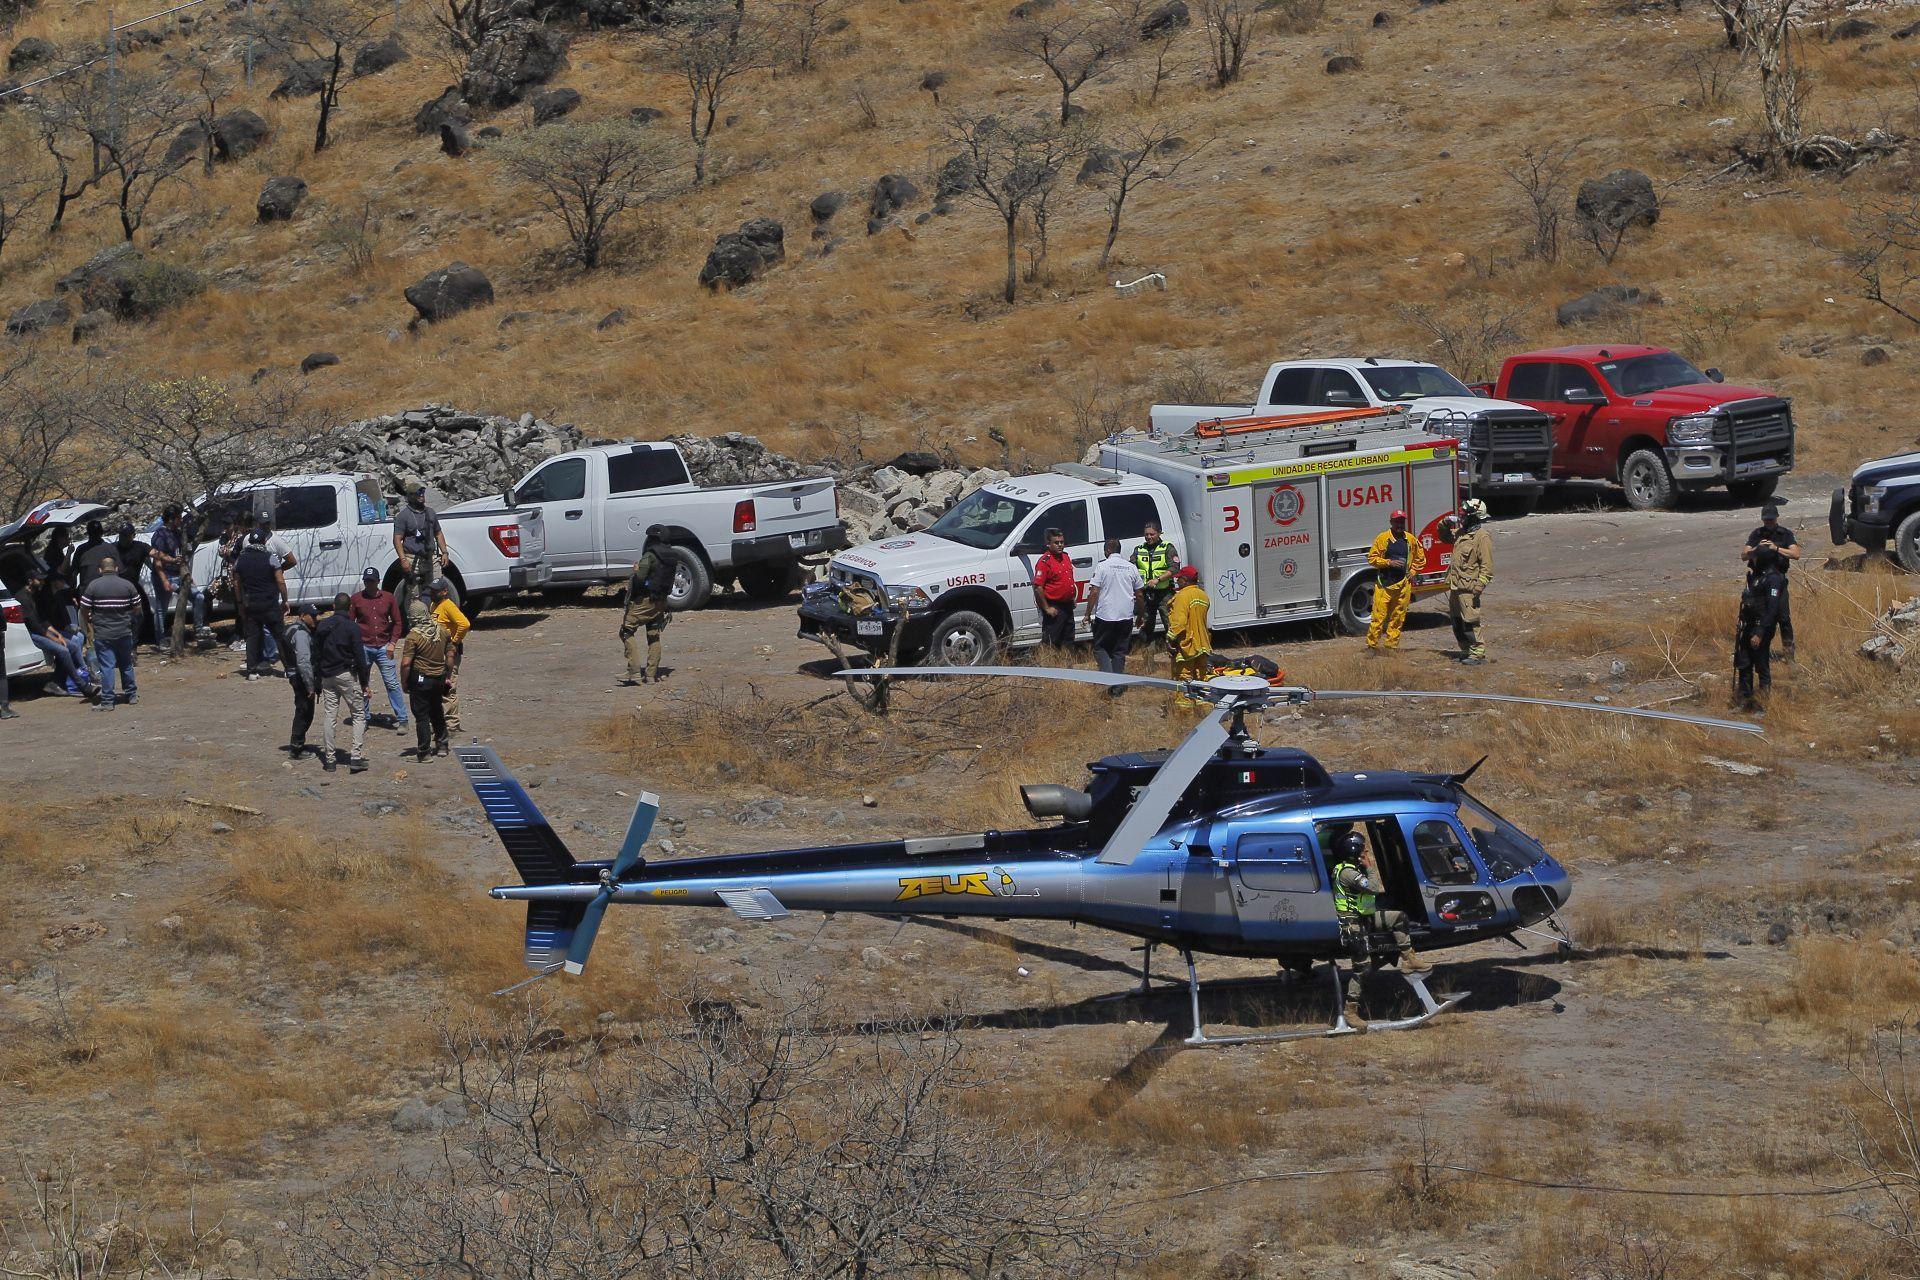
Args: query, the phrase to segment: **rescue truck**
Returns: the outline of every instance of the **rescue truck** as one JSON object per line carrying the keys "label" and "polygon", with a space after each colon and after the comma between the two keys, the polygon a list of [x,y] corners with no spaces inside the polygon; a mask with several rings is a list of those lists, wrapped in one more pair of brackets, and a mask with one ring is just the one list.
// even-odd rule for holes
{"label": "rescue truck", "polygon": [[1214,420],[1183,434],[1124,433],[1100,445],[1097,465],[1070,464],[989,485],[968,495],[925,531],[850,548],[832,559],[826,580],[806,588],[799,611],[800,636],[898,661],[948,665],[989,664],[1005,651],[1039,644],[1042,618],[1033,591],[1033,569],[1049,527],[1063,530],[1083,595],[1105,538],[1116,538],[1130,555],[1149,520],[1157,522],[1184,562],[1195,566],[1211,599],[1211,625],[1218,630],[1330,618],[1351,635],[1364,631],[1370,618],[1374,571],[1366,562],[1367,549],[1400,508],[1428,554],[1415,591],[1439,589],[1452,552],[1441,525],[1459,502],[1460,441],[1410,424],[1404,411],[1361,410]]}

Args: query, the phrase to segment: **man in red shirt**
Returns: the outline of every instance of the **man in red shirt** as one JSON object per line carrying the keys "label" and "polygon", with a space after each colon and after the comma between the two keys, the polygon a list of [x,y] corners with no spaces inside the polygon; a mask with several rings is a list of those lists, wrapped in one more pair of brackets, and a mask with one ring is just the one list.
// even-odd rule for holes
{"label": "man in red shirt", "polygon": [[350,617],[361,629],[367,666],[378,668],[382,675],[391,712],[390,716],[380,717],[402,733],[408,729],[408,703],[402,691],[396,649],[407,630],[395,594],[381,589],[379,572],[369,566],[363,573],[363,590],[351,596]]}
{"label": "man in red shirt", "polygon": [[1070,647],[1074,637],[1074,610],[1077,598],[1077,588],[1072,561],[1066,552],[1064,533],[1058,527],[1045,530],[1045,551],[1034,561],[1033,586],[1042,617],[1042,640],[1044,644],[1057,647]]}

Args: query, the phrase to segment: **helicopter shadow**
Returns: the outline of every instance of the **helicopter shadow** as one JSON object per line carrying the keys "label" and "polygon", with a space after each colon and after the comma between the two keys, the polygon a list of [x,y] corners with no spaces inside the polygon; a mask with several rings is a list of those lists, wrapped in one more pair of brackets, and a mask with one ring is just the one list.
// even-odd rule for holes
{"label": "helicopter shadow", "polygon": [[[1139,976],[1139,969],[1130,963],[1078,949],[1036,941],[1000,931],[958,921],[927,917],[913,917],[908,923],[960,935],[974,940],[1005,947],[1019,955],[1088,971],[1119,973],[1134,977]],[[878,916],[882,919],[894,919],[898,917]]]}

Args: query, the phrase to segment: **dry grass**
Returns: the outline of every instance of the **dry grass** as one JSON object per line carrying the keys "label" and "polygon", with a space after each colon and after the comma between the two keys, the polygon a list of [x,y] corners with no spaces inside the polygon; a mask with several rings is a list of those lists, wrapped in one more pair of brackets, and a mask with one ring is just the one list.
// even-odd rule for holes
{"label": "dry grass", "polygon": [[1785,982],[1753,998],[1757,1016],[1779,1019],[1804,1029],[1837,1050],[1853,1055],[1863,1050],[1877,1028],[1910,1025],[1916,1007],[1920,1007],[1920,966],[1910,954],[1844,938],[1807,938],[1795,943],[1792,968]]}

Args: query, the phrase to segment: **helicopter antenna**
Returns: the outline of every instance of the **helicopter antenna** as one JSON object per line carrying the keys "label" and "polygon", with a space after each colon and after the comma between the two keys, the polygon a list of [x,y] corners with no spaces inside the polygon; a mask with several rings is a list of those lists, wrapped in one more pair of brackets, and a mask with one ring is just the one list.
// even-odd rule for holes
{"label": "helicopter antenna", "polygon": [[1463,785],[1472,778],[1475,773],[1486,763],[1491,755],[1484,755],[1466,770],[1452,775],[1450,780],[1455,786]]}

